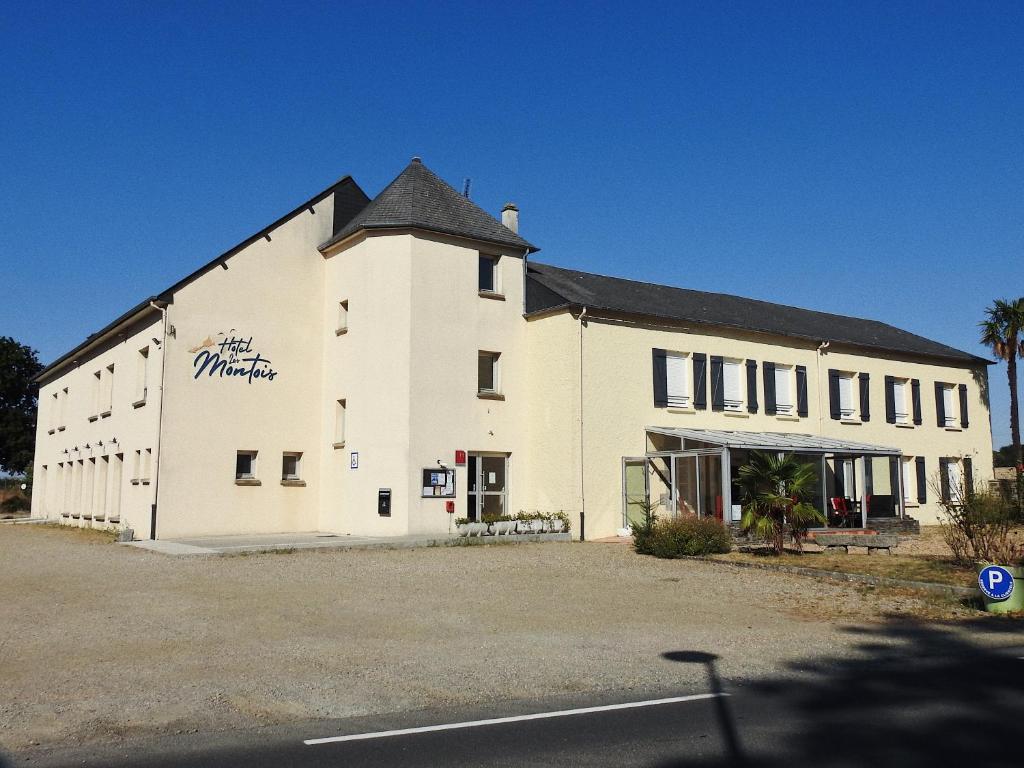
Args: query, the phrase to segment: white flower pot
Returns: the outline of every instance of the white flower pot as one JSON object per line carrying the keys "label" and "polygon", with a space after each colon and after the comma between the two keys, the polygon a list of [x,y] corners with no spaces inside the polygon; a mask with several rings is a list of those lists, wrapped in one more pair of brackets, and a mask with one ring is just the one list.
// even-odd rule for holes
{"label": "white flower pot", "polygon": [[460,537],[464,537],[469,535],[469,523],[464,524],[460,524],[456,525],[457,532]]}
{"label": "white flower pot", "polygon": [[516,528],[516,521],[498,521],[491,524],[491,532],[496,535],[507,535],[513,533]]}
{"label": "white flower pot", "polygon": [[564,521],[560,519],[553,519],[548,521],[549,527],[549,531],[553,533],[558,533],[563,532],[565,525]]}
{"label": "white flower pot", "polygon": [[467,536],[482,536],[487,533],[489,525],[485,523],[472,522],[467,524]]}

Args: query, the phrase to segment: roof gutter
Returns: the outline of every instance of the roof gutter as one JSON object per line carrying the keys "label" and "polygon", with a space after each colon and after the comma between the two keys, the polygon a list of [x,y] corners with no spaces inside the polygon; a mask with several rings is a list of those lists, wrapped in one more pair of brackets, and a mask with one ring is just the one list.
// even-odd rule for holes
{"label": "roof gutter", "polygon": [[161,309],[167,305],[167,301],[161,301],[159,296],[150,296],[96,333],[92,334],[83,342],[47,366],[33,379],[34,383],[40,384],[67,366],[77,363],[80,356],[88,353],[103,343],[120,334],[127,328],[150,312]]}

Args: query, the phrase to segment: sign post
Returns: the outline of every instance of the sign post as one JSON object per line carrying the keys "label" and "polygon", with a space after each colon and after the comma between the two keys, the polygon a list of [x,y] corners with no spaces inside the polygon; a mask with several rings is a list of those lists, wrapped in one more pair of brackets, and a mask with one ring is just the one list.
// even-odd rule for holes
{"label": "sign post", "polygon": [[1020,568],[1009,568],[997,565],[986,565],[979,570],[978,583],[986,609],[990,612],[1001,613],[1024,610],[1024,589],[1015,589],[1015,580],[1023,575]]}

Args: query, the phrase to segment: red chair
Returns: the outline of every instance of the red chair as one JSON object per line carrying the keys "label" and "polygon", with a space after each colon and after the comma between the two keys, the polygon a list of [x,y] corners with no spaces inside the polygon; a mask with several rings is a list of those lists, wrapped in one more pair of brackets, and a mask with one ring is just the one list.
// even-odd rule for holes
{"label": "red chair", "polygon": [[849,524],[852,522],[854,513],[844,497],[832,497],[830,500],[831,507],[834,513],[834,517],[838,519],[838,523],[839,527],[853,527]]}

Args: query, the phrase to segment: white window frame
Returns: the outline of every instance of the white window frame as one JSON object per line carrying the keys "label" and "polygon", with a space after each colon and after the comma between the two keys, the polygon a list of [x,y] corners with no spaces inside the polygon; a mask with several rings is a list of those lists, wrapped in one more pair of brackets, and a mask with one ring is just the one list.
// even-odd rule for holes
{"label": "white window frame", "polygon": [[334,440],[333,447],[337,449],[345,447],[347,423],[347,399],[340,398],[335,401],[335,415]]}
{"label": "white window frame", "polygon": [[666,352],[666,400],[668,407],[683,408],[691,408],[692,400],[692,389],[691,384],[692,368],[690,364],[690,354],[675,352]]}
{"label": "white window frame", "polygon": [[[236,450],[236,457],[235,480],[238,481],[257,480],[258,476],[258,450]],[[240,473],[238,470],[238,459],[242,456],[250,456],[250,471],[247,473]]]}
{"label": "white window frame", "polygon": [[[912,397],[910,390],[910,383],[909,379],[903,378],[895,378],[893,386],[893,403],[895,420],[895,424],[908,425],[911,423]],[[903,411],[900,410],[900,402],[902,398]]]}
{"label": "white window frame", "polygon": [[[794,415],[796,411],[796,406],[794,394],[795,387],[794,366],[775,364],[774,382],[775,386],[776,414],[787,416]],[[781,393],[785,390],[785,401]]]}
{"label": "white window frame", "polygon": [[[486,294],[501,295],[500,268],[499,270],[500,255],[490,254],[479,251],[478,272],[478,291],[482,294]],[[486,288],[481,285],[480,274],[480,269],[486,261],[490,263],[490,288]]]}
{"label": "white window frame", "polygon": [[[724,410],[728,412],[741,412],[745,402],[744,379],[744,361],[737,359],[723,359],[723,371],[722,378]],[[737,397],[730,397],[729,386],[729,370],[735,370],[736,390],[733,394]]]}
{"label": "white window frame", "polygon": [[[293,451],[287,451],[282,454],[282,466],[281,477],[282,481],[297,481],[302,480],[302,460],[303,452]],[[288,474],[285,470],[285,462],[290,458],[295,458],[295,470],[293,474]]]}
{"label": "white window frame", "polygon": [[[858,420],[860,416],[859,411],[858,400],[854,384],[856,380],[856,373],[843,371],[839,373],[839,404],[840,418],[843,420]],[[848,400],[844,405],[844,394],[848,393]]]}
{"label": "white window frame", "polygon": [[962,470],[960,464],[960,459],[955,457],[947,457],[947,483],[949,490],[949,500],[955,503],[959,503],[963,501],[963,493]]}
{"label": "white window frame", "polygon": [[[478,367],[477,372],[478,378],[477,393],[484,395],[493,395],[501,393],[501,353],[492,351],[482,350],[478,350]],[[484,388],[480,379],[480,370],[479,366],[480,360],[485,357],[491,358],[491,388]]]}
{"label": "white window frame", "polygon": [[[911,456],[903,456],[901,463],[901,474],[903,489],[903,499],[904,505],[915,505],[917,502],[917,493],[911,493],[911,486],[916,480],[916,468],[915,457]],[[895,489],[893,489],[893,496],[895,497]]]}
{"label": "white window frame", "polygon": [[149,347],[147,346],[138,350],[136,374],[136,387],[135,398],[133,405],[138,407],[146,403],[148,392],[149,360]]}
{"label": "white window frame", "polygon": [[347,333],[348,329],[349,303],[349,299],[339,301],[338,306],[338,314],[336,330],[336,335],[341,335]]}
{"label": "white window frame", "polygon": [[942,390],[944,417],[944,422],[943,426],[946,428],[956,428],[960,426],[959,413],[959,403],[954,396],[956,389],[956,384],[942,383]]}

